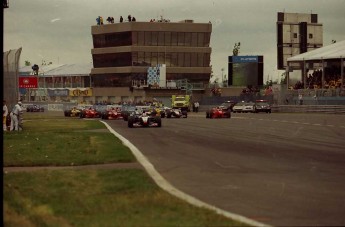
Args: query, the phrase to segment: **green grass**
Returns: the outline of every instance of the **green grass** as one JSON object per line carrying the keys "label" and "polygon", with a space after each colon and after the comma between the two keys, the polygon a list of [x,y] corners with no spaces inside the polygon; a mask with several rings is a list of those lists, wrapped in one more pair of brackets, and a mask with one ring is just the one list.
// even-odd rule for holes
{"label": "green grass", "polygon": [[[57,118],[52,117],[43,119],[28,118],[24,124],[24,130],[17,132],[6,132],[4,135],[4,150],[3,154],[4,162],[4,166],[41,166],[52,165],[56,166],[67,165],[80,165],[119,162],[134,162],[135,158],[127,147],[123,146],[121,141],[116,137],[108,132],[105,128],[104,124],[98,121],[90,120],[84,120],[77,118]],[[36,116],[30,113],[29,117]]]}
{"label": "green grass", "polygon": [[[231,220],[206,209],[193,206],[175,197],[160,189],[142,169],[132,168],[134,169],[70,169],[15,172],[4,172],[3,192],[4,226],[146,226],[245,226],[245,225]],[[111,134],[105,131],[105,126],[97,121],[86,121],[75,118],[47,117],[39,117],[35,114],[27,114],[24,131],[5,133],[4,138],[4,164],[8,166],[68,165],[72,162],[76,164],[89,164],[125,161],[131,162],[135,160],[129,149],[123,146],[120,141]]]}

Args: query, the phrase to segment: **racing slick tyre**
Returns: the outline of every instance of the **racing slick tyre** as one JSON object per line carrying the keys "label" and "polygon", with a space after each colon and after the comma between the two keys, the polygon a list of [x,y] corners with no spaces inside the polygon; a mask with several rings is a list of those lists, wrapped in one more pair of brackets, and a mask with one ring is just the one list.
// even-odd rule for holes
{"label": "racing slick tyre", "polygon": [[229,118],[231,118],[231,111],[229,109],[226,113],[226,117]]}
{"label": "racing slick tyre", "polygon": [[167,118],[171,118],[172,113],[171,112],[169,109],[167,112]]}
{"label": "racing slick tyre", "polygon": [[104,113],[104,114],[101,115],[101,118],[104,119],[108,119],[108,115]]}
{"label": "racing slick tyre", "polygon": [[64,111],[64,116],[66,117],[70,117],[71,115],[70,111]]}
{"label": "racing slick tyre", "polygon": [[188,112],[186,111],[182,111],[182,116],[185,118],[187,118],[188,114]]}
{"label": "racing slick tyre", "polygon": [[157,123],[157,127],[161,127],[161,117],[157,117],[159,116],[155,117],[155,122]]}
{"label": "racing slick tyre", "polygon": [[86,112],[82,111],[79,116],[81,118],[85,118],[85,113]]}
{"label": "racing slick tyre", "polygon": [[128,117],[127,122],[128,120],[128,126],[129,128],[133,128],[134,120],[135,120],[134,117]]}
{"label": "racing slick tyre", "polygon": [[210,111],[206,111],[206,118],[210,118]]}

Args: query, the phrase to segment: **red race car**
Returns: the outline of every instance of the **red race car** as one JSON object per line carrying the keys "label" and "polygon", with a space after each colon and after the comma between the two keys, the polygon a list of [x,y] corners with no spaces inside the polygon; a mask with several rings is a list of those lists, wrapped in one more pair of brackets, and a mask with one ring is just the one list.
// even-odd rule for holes
{"label": "red race car", "polygon": [[206,112],[206,118],[231,118],[231,110],[229,109],[227,110],[226,108],[218,107],[213,107],[213,108],[207,111]]}
{"label": "red race car", "polygon": [[82,111],[80,114],[80,118],[97,118],[101,117],[101,116],[100,112],[95,109],[91,107],[88,108],[83,110]]}
{"label": "red race car", "polygon": [[106,110],[106,111],[102,113],[101,118],[104,119],[123,119],[123,117],[121,113],[121,109],[119,108],[110,108],[112,109]]}

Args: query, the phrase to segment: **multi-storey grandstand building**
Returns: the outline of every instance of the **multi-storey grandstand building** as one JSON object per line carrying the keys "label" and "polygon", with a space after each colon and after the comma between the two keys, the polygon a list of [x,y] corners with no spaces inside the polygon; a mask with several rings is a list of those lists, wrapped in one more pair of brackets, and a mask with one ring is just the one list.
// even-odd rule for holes
{"label": "multi-storey grandstand building", "polygon": [[[190,83],[200,83],[206,87],[209,82],[211,73],[210,58],[211,53],[210,40],[212,29],[212,23],[196,23],[192,20],[186,20],[178,22],[172,22],[165,20],[153,22],[145,22],[135,21],[119,23],[114,23],[92,26],[93,50],[92,48],[93,67],[91,70],[92,86],[96,95],[118,100],[118,96],[122,96],[122,100],[131,97],[138,99],[149,96],[153,89],[149,86],[142,90],[138,89],[147,86],[148,68],[161,65],[165,65],[165,75],[160,79],[167,80],[160,84],[168,85],[172,81],[186,80]],[[159,95],[164,96],[164,91],[170,91],[175,87],[164,86],[160,86],[160,90]]]}

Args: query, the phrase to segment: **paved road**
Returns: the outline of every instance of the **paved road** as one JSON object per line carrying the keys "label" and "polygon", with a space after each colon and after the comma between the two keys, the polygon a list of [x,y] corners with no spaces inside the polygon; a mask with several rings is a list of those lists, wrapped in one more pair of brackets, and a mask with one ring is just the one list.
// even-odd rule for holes
{"label": "paved road", "polygon": [[106,121],[113,129],[133,143],[151,162],[166,180],[182,191],[210,204],[230,212],[244,216],[266,224],[280,226],[316,226],[345,225],[345,115],[297,114],[233,114],[231,119],[206,119],[204,113],[195,114],[191,113],[187,119],[163,119],[162,128],[128,128],[125,121],[112,120]]}

